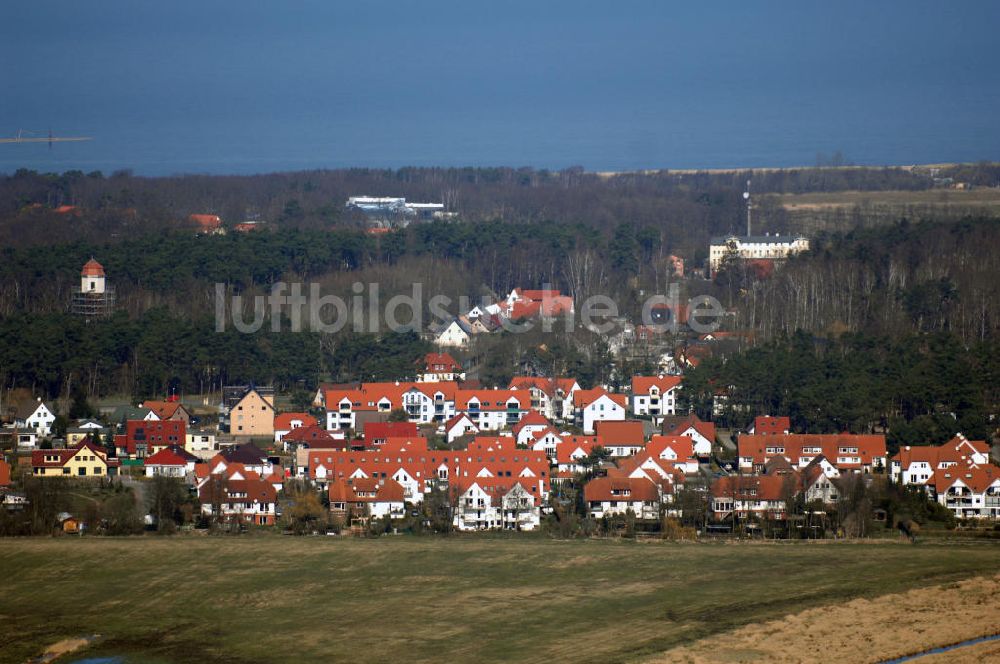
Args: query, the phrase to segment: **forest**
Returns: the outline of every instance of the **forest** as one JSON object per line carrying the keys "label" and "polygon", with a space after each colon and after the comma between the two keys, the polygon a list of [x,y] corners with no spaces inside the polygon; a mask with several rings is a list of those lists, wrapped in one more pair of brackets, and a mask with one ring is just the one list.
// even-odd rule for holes
{"label": "forest", "polygon": [[[472,298],[502,296],[512,288],[552,285],[580,300],[596,293],[611,296],[625,315],[635,321],[642,298],[680,281],[683,296],[712,294],[733,312],[726,326],[743,333],[758,347],[723,364],[718,358],[701,367],[692,380],[740,391],[758,412],[794,411],[800,427],[866,429],[902,422],[927,423],[946,412],[970,419],[994,412],[995,396],[979,390],[975,406],[923,396],[914,406],[889,399],[898,375],[867,372],[863,381],[839,363],[847,356],[902,352],[921,358],[931,340],[954,349],[976,381],[984,380],[979,358],[996,343],[999,322],[1000,224],[996,218],[901,219],[890,225],[818,232],[810,250],[767,276],[736,259],[708,281],[695,269],[705,263],[709,236],[740,229],[745,220],[741,193],[750,172],[593,174],[575,168],[557,172],[528,169],[425,169],[323,171],[240,177],[184,176],[142,179],[126,172],[43,174],[26,171],[0,177],[0,376],[3,387],[29,387],[48,396],[66,395],[75,385],[90,394],[161,395],[170,385],[194,393],[228,382],[255,380],[287,389],[317,381],[406,377],[428,345],[416,335],[344,332],[339,335],[214,332],[215,284],[228,294],[262,294],[277,280],[317,282],[324,292],[347,295],[353,283],[378,283],[384,299],[422,284],[425,293]],[[645,369],[608,356],[606,344],[588,333],[563,337],[497,335],[472,358],[489,384],[501,384],[516,371],[575,372],[585,383],[618,382],[626,371]],[[759,231],[795,232],[765,194],[852,190],[923,190],[935,185],[930,174],[916,169],[820,168],[752,173]],[[848,400],[820,418],[801,389],[771,384],[742,364],[783,352],[801,333],[807,334],[815,367],[836,361],[838,375],[822,375],[829,388],[836,376],[849,375],[873,393],[837,390],[837,399]],[[410,201],[443,201],[458,217],[374,236],[364,232],[364,221],[342,207],[347,194],[406,195]],[[118,293],[118,312],[110,319],[85,323],[66,313],[83,262],[97,257]],[[200,236],[184,221],[193,212],[219,213],[229,226],[248,217],[266,221],[262,231]],[[950,175],[986,185],[1000,177],[998,165],[954,166]],[[688,277],[678,281],[670,266],[671,254],[686,258]],[[704,392],[692,401],[701,411],[706,407]],[[56,205],[75,205],[73,211],[56,213]]]}
{"label": "forest", "polygon": [[835,339],[815,337],[801,330],[726,358],[710,358],[685,374],[684,400],[702,417],[712,417],[713,397],[719,394],[727,396],[727,406],[715,421],[724,426],[747,427],[758,414],[788,414],[794,431],[814,433],[867,433],[888,431],[887,442],[893,452],[903,445],[943,443],[960,431],[971,439],[988,440],[1000,415],[1000,338],[965,346],[953,333],[945,332],[883,336],[850,332]]}

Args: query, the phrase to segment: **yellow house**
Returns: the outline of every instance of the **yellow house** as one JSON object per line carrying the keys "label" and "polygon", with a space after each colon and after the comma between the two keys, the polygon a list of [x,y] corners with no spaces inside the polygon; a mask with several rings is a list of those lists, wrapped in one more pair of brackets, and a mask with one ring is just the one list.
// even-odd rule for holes
{"label": "yellow house", "polygon": [[230,434],[239,437],[264,437],[273,438],[275,409],[271,401],[259,394],[256,390],[251,388],[233,407],[230,412]]}
{"label": "yellow house", "polygon": [[116,459],[109,460],[104,449],[95,445],[88,439],[76,446],[67,449],[37,450],[32,452],[33,475],[37,477],[98,477],[113,476],[117,474],[119,463]]}

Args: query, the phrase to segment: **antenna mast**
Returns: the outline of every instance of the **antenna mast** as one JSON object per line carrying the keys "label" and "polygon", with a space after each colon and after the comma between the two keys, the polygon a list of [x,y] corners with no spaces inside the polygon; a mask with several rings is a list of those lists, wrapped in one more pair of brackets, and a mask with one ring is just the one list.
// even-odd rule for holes
{"label": "antenna mast", "polygon": [[748,178],[746,185],[746,191],[742,194],[746,202],[747,227],[747,231],[746,233],[747,237],[751,236],[751,211],[752,207],[751,196],[751,180]]}

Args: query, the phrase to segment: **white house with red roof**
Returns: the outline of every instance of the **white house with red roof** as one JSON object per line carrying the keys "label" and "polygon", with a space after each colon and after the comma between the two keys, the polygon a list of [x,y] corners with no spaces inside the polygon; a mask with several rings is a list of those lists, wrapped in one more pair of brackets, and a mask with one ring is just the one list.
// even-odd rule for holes
{"label": "white house with red roof", "polygon": [[651,416],[655,418],[664,415],[676,415],[677,397],[681,386],[682,376],[662,375],[655,376],[633,376],[631,383],[631,408],[634,416]]}
{"label": "white house with red roof", "polygon": [[465,380],[465,372],[460,363],[455,360],[449,353],[428,353],[425,357],[423,370],[418,376],[418,382],[449,382]]}
{"label": "white house with red roof", "polygon": [[576,425],[582,428],[583,432],[587,434],[593,434],[595,430],[595,423],[601,421],[624,421],[626,417],[626,395],[608,393],[602,386],[587,390],[577,390],[573,395],[573,399]]}
{"label": "white house with red roof", "polygon": [[744,435],[738,438],[739,468],[744,471],[759,472],[771,457],[782,456],[794,467],[802,469],[821,454],[841,472],[849,471],[867,473],[887,468],[885,435],[839,434],[800,434]]}
{"label": "white house with red roof", "polygon": [[478,477],[460,481],[456,485],[457,500],[454,515],[454,526],[459,530],[466,531],[500,529],[505,530],[535,530],[540,526],[541,516],[541,500],[537,493],[531,491],[518,479],[491,477]]}
{"label": "white house with red roof", "polygon": [[723,519],[732,515],[734,511],[742,518],[750,516],[780,520],[784,520],[786,505],[785,496],[797,495],[799,488],[799,478],[795,473],[786,475],[733,475],[716,479],[711,486],[710,509],[715,519]]}
{"label": "white house with red roof", "polygon": [[201,484],[198,491],[202,514],[223,521],[262,526],[274,525],[276,521],[277,490],[272,484],[260,479],[228,479],[220,475],[212,475]]}
{"label": "white house with red roof", "polygon": [[530,409],[539,413],[550,420],[570,421],[574,418],[573,395],[580,387],[577,381],[571,378],[553,378],[534,376],[516,376],[511,379],[508,388],[527,391],[530,395]]}
{"label": "white house with red roof", "polygon": [[635,420],[626,420],[624,421],[599,421],[595,423],[595,432],[603,441],[604,447],[609,453],[611,457],[628,457],[642,450],[645,446],[644,422]]}
{"label": "white house with red roof", "polygon": [[558,444],[562,442],[563,435],[551,426],[547,428],[533,432],[530,439],[526,443],[528,449],[545,452],[550,459],[554,459],[556,455],[556,451]]}
{"label": "white house with red roof", "polygon": [[329,483],[328,494],[331,514],[352,518],[398,519],[405,517],[405,488],[395,480],[384,480],[361,477],[345,479],[341,478]]}
{"label": "white house with red roof", "polygon": [[582,463],[596,447],[603,447],[603,441],[597,436],[565,436],[556,448],[556,464],[560,474],[569,475],[585,472],[586,468]]}
{"label": "white house with red roof", "polygon": [[645,450],[649,455],[687,474],[697,473],[699,469],[699,462],[695,452],[693,439],[688,436],[654,434],[646,445]]}
{"label": "white house with red roof", "polygon": [[194,472],[195,465],[200,460],[195,456],[185,451],[183,447],[177,445],[173,445],[162,449],[144,460],[144,472],[147,477],[154,477],[159,476],[179,478],[185,478],[188,472]]}
{"label": "white house with red roof", "polygon": [[1000,517],[1000,468],[991,464],[976,465],[970,462],[964,465],[960,464],[937,470],[935,474],[934,485],[938,502],[948,508],[957,518],[986,518],[995,519]]}
{"label": "white house with red roof", "polygon": [[598,519],[613,515],[624,515],[630,510],[638,519],[658,519],[660,515],[661,494],[658,485],[648,478],[614,477],[594,477],[584,487],[584,500],[591,516]]}
{"label": "white house with red roof", "polygon": [[932,486],[936,471],[959,465],[984,465],[989,463],[989,445],[984,441],[970,441],[963,434],[959,433],[949,441],[938,446],[905,446],[890,460],[890,475],[894,481],[907,485]]}
{"label": "white house with red roof", "polygon": [[529,441],[533,439],[535,434],[552,427],[551,422],[539,412],[533,410],[524,414],[520,420],[512,428],[512,432],[518,444],[523,446],[528,445]]}
{"label": "white house with red roof", "polygon": [[277,443],[281,442],[284,436],[293,430],[302,427],[319,425],[317,419],[308,413],[296,412],[289,412],[275,415],[274,420],[274,442]]}
{"label": "white house with red roof", "polygon": [[525,393],[514,390],[466,390],[458,389],[455,394],[455,411],[465,413],[482,431],[491,430],[498,430],[515,425],[528,410],[530,399]]}
{"label": "white house with red roof", "polygon": [[707,458],[711,455],[716,435],[714,422],[704,422],[694,414],[683,416],[664,416],[661,423],[661,429],[664,435],[679,435],[689,437],[693,440],[695,455],[700,458]]}
{"label": "white house with red roof", "polygon": [[449,444],[453,442],[460,437],[479,434],[480,430],[476,424],[466,413],[459,413],[447,421],[443,426],[446,439]]}
{"label": "white house with red roof", "polygon": [[755,417],[754,423],[749,430],[748,433],[752,435],[780,435],[790,433],[791,424],[789,416],[772,416],[764,415]]}

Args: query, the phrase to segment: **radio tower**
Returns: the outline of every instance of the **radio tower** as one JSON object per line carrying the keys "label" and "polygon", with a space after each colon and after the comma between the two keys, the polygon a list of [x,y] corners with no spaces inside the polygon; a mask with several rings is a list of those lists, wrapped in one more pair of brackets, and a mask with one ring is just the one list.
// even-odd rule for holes
{"label": "radio tower", "polygon": [[747,237],[751,237],[751,210],[752,206],[751,199],[751,182],[748,178],[746,185],[746,190],[743,194],[743,198],[745,199],[746,203],[747,227],[746,233]]}

